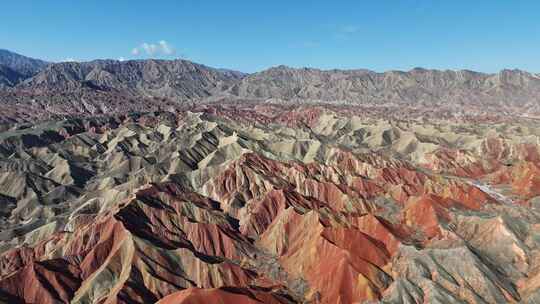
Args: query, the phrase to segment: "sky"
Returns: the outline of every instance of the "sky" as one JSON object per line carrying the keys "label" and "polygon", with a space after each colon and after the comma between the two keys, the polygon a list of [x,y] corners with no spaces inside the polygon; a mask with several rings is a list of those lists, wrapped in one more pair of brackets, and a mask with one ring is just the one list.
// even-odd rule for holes
{"label": "sky", "polygon": [[283,64],[294,67],[336,68],[345,69],[365,68],[377,71],[396,70],[408,70],[417,67],[444,69],[468,69],[486,72],[496,72],[505,68],[516,68],[540,73],[540,1],[536,0],[473,0],[423,1],[419,0],[293,1],[272,0],[189,1],[59,0],[19,0],[15,1],[3,1],[0,13],[0,48],[8,49],[28,56],[57,62],[69,60],[84,61],[102,58],[125,60],[148,58],[183,58],[210,66],[252,72]]}

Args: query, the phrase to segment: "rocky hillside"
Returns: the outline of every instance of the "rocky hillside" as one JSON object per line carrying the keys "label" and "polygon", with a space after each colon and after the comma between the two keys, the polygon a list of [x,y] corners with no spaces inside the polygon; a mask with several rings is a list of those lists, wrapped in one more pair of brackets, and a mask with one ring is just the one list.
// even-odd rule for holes
{"label": "rocky hillside", "polygon": [[[453,71],[430,70],[418,68],[408,71],[392,71],[381,73],[365,70],[322,70],[307,68],[298,69],[280,66],[256,73],[249,74],[223,69],[217,69],[184,60],[135,60],[131,61],[99,60],[88,62],[67,62],[50,64],[4,51],[4,59],[0,58],[0,65],[5,64],[0,73],[1,94],[5,103],[27,104],[40,99],[53,104],[65,104],[66,100],[76,102],[92,102],[95,96],[107,96],[113,100],[131,98],[141,103],[143,98],[163,98],[176,102],[210,102],[228,100],[242,100],[292,102],[324,102],[356,104],[397,104],[420,105],[432,104],[461,106],[476,105],[496,107],[540,108],[540,76],[519,70],[504,70],[493,75],[465,70]],[[73,114],[82,114],[83,109],[75,104]]]}
{"label": "rocky hillside", "polygon": [[422,103],[467,104],[474,103],[514,105],[523,105],[531,102],[536,104],[540,103],[540,76],[517,70],[504,70],[496,74],[485,74],[466,70],[454,71],[429,70],[418,68],[407,72],[393,71],[378,73],[366,70],[322,70],[306,68],[296,69],[284,66],[280,66],[247,76],[229,90],[230,93],[237,96],[267,99],[271,98],[298,101],[298,100],[380,104],[387,103]]}
{"label": "rocky hillside", "polygon": [[21,89],[42,92],[71,92],[86,89],[101,91],[115,91],[133,95],[160,97],[172,97],[182,99],[188,99],[206,97],[221,91],[226,90],[243,75],[230,72],[218,70],[183,60],[168,61],[164,60],[146,60],[130,61],[98,60],[89,62],[67,62],[55,64],[48,67],[35,76],[25,81],[17,87]]}
{"label": "rocky hillside", "polygon": [[6,66],[2,65],[0,65],[0,89],[14,86],[22,80],[25,78],[21,75],[21,74],[10,68]]}
{"label": "rocky hillside", "polygon": [[4,49],[0,49],[0,66],[4,66],[12,70],[21,75],[21,78],[27,78],[32,76],[36,74],[47,66],[49,65],[49,63],[38,59],[31,58],[21,55],[15,53]]}
{"label": "rocky hillside", "polygon": [[353,112],[346,108],[258,105],[205,106],[188,111],[145,113],[70,119],[14,126],[0,134],[0,302],[7,303],[421,303],[536,303],[540,301],[540,128],[535,121],[510,117],[462,119],[423,116],[423,121],[405,116],[376,118],[368,108]]}

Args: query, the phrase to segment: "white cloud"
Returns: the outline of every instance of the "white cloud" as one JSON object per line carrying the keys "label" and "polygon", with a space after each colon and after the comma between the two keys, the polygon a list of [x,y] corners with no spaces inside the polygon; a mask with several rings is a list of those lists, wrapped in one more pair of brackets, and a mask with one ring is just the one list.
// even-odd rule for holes
{"label": "white cloud", "polygon": [[124,57],[120,57],[119,56],[118,61],[122,62],[126,60],[125,59]]}
{"label": "white cloud", "polygon": [[60,61],[62,62],[75,62],[77,61],[73,58],[66,58],[62,60]]}
{"label": "white cloud", "polygon": [[159,46],[160,46],[163,53],[167,55],[170,55],[174,53],[174,49],[164,40],[162,40],[159,42]]}
{"label": "white cloud", "polygon": [[174,54],[175,50],[169,43],[164,40],[161,40],[157,43],[150,43],[144,42],[139,46],[132,49],[131,54],[137,56],[143,54],[150,56],[159,55],[165,55],[165,56]]}
{"label": "white cloud", "polygon": [[157,49],[157,45],[153,44],[143,43],[141,46],[142,49],[149,55],[154,55]]}

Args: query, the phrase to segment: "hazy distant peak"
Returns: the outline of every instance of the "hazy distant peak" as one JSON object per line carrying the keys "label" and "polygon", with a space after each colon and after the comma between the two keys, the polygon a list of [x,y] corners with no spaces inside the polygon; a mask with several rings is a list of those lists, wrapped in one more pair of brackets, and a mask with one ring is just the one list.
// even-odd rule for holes
{"label": "hazy distant peak", "polygon": [[24,56],[5,49],[0,49],[0,64],[10,68],[20,74],[24,77],[29,77],[35,74],[51,63],[45,61]]}

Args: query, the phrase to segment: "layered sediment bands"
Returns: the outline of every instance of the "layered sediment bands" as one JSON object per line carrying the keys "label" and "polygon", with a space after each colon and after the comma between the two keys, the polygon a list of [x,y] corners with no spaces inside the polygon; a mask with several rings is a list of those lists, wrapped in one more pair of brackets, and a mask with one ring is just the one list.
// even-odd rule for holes
{"label": "layered sediment bands", "polygon": [[236,288],[208,289],[192,288],[177,292],[167,296],[158,302],[156,303],[165,304],[193,304],[216,303],[227,303],[250,304],[262,303],[277,304],[290,302],[289,300],[278,295],[259,290]]}
{"label": "layered sediment bands", "polygon": [[535,303],[540,297],[540,237],[539,126],[533,121],[510,117],[478,123],[467,120],[415,119],[404,114],[401,118],[380,119],[334,107],[302,106],[289,108],[272,105],[203,107],[190,111],[136,113],[128,115],[79,118],[8,127],[0,136],[0,302],[13,303],[442,303]]}

